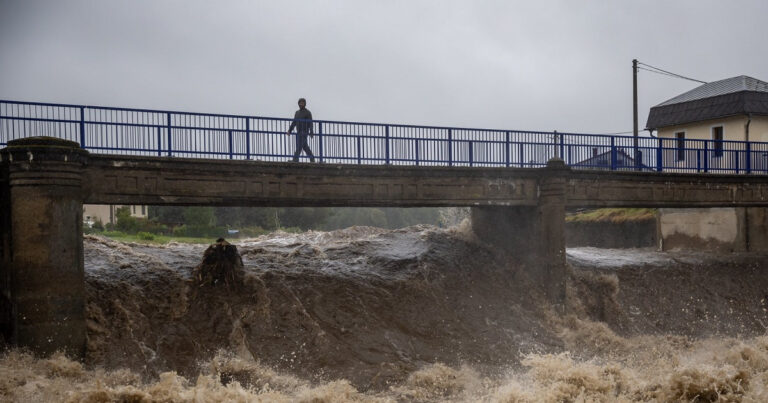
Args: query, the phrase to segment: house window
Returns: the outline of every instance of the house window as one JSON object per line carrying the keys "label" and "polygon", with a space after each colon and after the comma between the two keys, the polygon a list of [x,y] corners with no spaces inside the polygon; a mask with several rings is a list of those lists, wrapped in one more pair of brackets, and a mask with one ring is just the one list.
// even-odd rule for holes
{"label": "house window", "polygon": [[723,154],[723,126],[712,127],[712,135],[714,155],[716,157],[721,157]]}
{"label": "house window", "polygon": [[146,206],[142,205],[141,208],[141,214],[142,216],[146,215]]}
{"label": "house window", "polygon": [[684,161],[685,159],[685,132],[677,132],[675,133],[675,137],[677,140],[677,160],[680,161]]}

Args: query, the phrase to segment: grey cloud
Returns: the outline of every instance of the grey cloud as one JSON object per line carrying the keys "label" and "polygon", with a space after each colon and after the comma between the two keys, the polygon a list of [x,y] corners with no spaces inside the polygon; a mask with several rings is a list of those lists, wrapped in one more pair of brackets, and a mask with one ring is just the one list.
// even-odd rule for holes
{"label": "grey cloud", "polygon": [[[765,1],[546,1],[312,1],[22,1],[0,0],[0,98],[9,99],[289,117],[299,96],[307,97],[315,117],[325,119],[502,128],[598,132],[631,130],[631,58],[708,81],[746,74],[768,81],[768,56],[763,50],[763,20],[768,11]],[[650,107],[697,85],[693,83],[642,72],[639,78],[641,128]]]}

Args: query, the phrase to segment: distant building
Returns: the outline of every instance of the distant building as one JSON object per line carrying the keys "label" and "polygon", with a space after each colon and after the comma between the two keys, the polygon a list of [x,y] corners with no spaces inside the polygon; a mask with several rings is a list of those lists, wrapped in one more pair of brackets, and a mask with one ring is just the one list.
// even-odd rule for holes
{"label": "distant building", "polygon": [[[603,169],[607,170],[612,169],[612,154],[610,150],[600,153],[599,152],[597,147],[592,149],[593,156],[576,163],[570,165],[575,168],[594,169]],[[633,170],[638,168],[645,171],[653,170],[652,168],[642,164],[638,167],[635,166],[635,159],[633,158],[622,149],[617,149],[615,153],[615,169],[631,169]]]}
{"label": "distant building", "polygon": [[147,206],[143,205],[129,205],[125,206],[121,205],[91,205],[85,204],[83,211],[83,221],[89,226],[98,221],[104,224],[110,223],[115,224],[117,220],[115,213],[116,210],[121,207],[128,207],[131,212],[131,216],[139,218],[147,218]]}

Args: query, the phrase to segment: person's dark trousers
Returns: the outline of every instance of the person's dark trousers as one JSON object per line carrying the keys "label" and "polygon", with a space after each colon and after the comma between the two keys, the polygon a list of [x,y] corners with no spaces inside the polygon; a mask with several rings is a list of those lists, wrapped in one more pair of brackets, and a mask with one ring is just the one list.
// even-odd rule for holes
{"label": "person's dark trousers", "polygon": [[309,147],[308,142],[308,133],[297,133],[296,137],[297,141],[296,149],[294,154],[293,161],[298,162],[302,149],[306,154],[306,155],[310,157],[310,162],[315,162],[313,153]]}

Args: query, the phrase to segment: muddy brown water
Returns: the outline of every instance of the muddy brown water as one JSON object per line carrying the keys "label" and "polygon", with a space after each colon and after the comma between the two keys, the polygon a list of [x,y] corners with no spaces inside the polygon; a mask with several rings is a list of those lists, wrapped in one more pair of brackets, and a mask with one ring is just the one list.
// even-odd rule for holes
{"label": "muddy brown water", "polygon": [[768,338],[765,334],[768,323],[768,256],[757,254],[726,255],[629,249],[572,248],[567,252],[570,269],[567,315],[556,315],[515,259],[476,241],[465,227],[447,229],[421,226],[392,231],[361,227],[331,232],[278,233],[236,243],[246,266],[243,285],[197,287],[191,276],[207,245],[172,244],[161,246],[126,244],[91,236],[85,240],[88,346],[85,364],[59,355],[39,359],[17,350],[8,350],[0,359],[0,401],[310,401],[481,401],[498,402],[581,401],[768,401]]}

